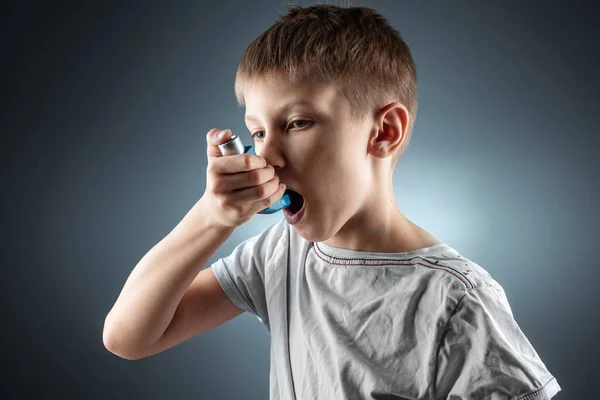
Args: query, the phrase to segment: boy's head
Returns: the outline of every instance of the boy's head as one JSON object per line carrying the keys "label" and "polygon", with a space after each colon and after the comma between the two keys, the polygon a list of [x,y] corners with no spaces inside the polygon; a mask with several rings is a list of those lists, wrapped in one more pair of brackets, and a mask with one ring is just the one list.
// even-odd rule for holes
{"label": "boy's head", "polygon": [[313,241],[325,240],[338,233],[343,226],[361,224],[363,217],[369,217],[376,224],[383,218],[391,217],[390,203],[393,197],[392,174],[397,161],[408,146],[417,110],[416,71],[409,49],[399,35],[380,14],[369,8],[320,5],[305,8],[291,3],[288,13],[251,43],[243,57],[236,75],[235,89],[238,102],[246,108],[246,125],[252,134],[256,152],[273,165],[281,181],[304,196],[307,205],[306,214],[318,219],[324,225],[308,234]]}
{"label": "boy's head", "polygon": [[364,7],[347,7],[332,5],[318,5],[305,8],[295,4],[290,4],[288,13],[253,41],[248,48],[237,70],[235,86],[236,97],[240,105],[246,105],[246,91],[249,83],[266,78],[267,83],[277,81],[288,84],[309,82],[334,85],[350,103],[353,122],[359,122],[391,102],[398,102],[405,106],[409,115],[409,121],[402,144],[392,157],[392,169],[409,144],[417,111],[417,95],[416,68],[409,49],[396,30],[377,11]]}

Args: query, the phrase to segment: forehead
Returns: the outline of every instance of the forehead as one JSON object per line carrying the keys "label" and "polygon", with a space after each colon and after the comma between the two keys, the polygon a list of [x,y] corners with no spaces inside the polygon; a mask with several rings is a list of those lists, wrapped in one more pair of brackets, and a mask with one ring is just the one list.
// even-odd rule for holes
{"label": "forehead", "polygon": [[246,119],[252,119],[264,115],[273,113],[275,114],[280,113],[295,107],[313,109],[316,111],[327,112],[335,107],[340,107],[345,99],[335,86],[327,84],[303,83],[288,84],[279,80],[273,79],[261,79],[248,82],[244,95],[246,110]]}

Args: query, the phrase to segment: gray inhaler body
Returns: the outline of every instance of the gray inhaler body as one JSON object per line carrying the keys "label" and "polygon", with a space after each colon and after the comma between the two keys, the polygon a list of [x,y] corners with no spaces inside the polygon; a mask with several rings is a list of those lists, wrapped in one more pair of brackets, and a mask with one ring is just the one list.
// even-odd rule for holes
{"label": "gray inhaler body", "polygon": [[[232,138],[228,142],[218,145],[218,147],[222,155],[225,156],[241,154],[246,153],[251,154],[255,154],[253,146],[244,146],[241,139],[238,135],[232,135]],[[291,205],[291,201],[288,194],[284,194],[280,200],[279,200],[271,206],[257,213],[260,214],[272,214],[281,210]]]}

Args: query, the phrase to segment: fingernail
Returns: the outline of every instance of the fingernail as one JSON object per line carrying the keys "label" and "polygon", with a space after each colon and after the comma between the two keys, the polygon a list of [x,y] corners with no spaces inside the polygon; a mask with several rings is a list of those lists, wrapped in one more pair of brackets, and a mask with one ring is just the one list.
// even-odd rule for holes
{"label": "fingernail", "polygon": [[226,132],[226,130],[221,130],[223,131],[218,132],[217,137],[219,139],[221,139],[224,135]]}

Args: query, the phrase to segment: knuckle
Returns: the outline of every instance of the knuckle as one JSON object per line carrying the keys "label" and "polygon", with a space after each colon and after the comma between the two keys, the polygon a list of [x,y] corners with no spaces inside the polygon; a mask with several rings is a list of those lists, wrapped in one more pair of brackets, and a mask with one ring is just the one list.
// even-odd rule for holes
{"label": "knuckle", "polygon": [[209,162],[207,168],[207,172],[212,175],[215,175],[217,172],[217,164],[214,162]]}
{"label": "knuckle", "polygon": [[257,187],[257,193],[260,198],[262,198],[268,194],[268,193],[266,185],[262,185]]}
{"label": "knuckle", "polygon": [[266,208],[270,206],[273,202],[272,196],[270,196],[262,200],[262,207]]}
{"label": "knuckle", "polygon": [[221,193],[222,191],[222,184],[219,180],[215,180],[211,183],[212,187],[212,191],[215,193]]}
{"label": "knuckle", "polygon": [[248,154],[245,154],[243,160],[244,160],[244,164],[245,168],[250,169],[252,166],[252,155]]}
{"label": "knuckle", "polygon": [[250,175],[250,181],[255,184],[259,184],[261,181],[261,174],[260,170],[254,170]]}
{"label": "knuckle", "polygon": [[212,193],[217,193],[216,187],[216,183],[212,180],[211,180],[207,182],[207,184],[208,190]]}

